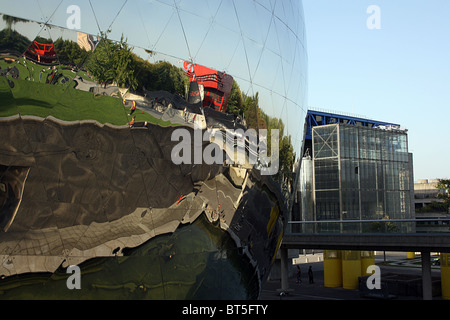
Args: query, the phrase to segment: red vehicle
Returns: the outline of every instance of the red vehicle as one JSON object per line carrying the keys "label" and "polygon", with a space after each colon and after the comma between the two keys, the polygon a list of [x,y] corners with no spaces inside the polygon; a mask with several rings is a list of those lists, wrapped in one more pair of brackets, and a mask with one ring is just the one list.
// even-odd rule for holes
{"label": "red vehicle", "polygon": [[[204,94],[203,101],[203,106],[212,108],[221,112],[225,112],[233,83],[233,77],[225,73],[196,64],[185,61],[184,66],[190,82],[197,82],[199,86],[202,85]],[[190,92],[190,94],[200,94],[197,92]]]}

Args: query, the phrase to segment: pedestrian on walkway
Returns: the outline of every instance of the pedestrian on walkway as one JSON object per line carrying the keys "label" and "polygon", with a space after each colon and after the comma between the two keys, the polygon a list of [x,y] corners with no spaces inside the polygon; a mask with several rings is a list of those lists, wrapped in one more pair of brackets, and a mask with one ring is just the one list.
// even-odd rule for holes
{"label": "pedestrian on walkway", "polygon": [[302,283],[301,276],[301,270],[299,266],[297,264],[297,279],[296,283]]}
{"label": "pedestrian on walkway", "polygon": [[313,276],[312,266],[309,266],[308,273],[309,279],[309,283],[312,284],[314,283]]}

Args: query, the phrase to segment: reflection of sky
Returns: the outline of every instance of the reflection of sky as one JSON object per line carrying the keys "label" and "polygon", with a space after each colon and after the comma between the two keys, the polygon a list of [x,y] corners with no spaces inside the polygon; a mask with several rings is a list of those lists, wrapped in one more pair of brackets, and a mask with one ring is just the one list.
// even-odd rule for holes
{"label": "reflection of sky", "polygon": [[[66,21],[72,15],[66,11],[70,5],[76,4],[80,9],[81,31],[95,35],[110,30],[109,39],[120,40],[122,34],[139,54],[153,62],[165,60],[181,66],[180,60],[191,59],[195,62],[231,74],[239,84],[242,92],[250,95],[259,94],[260,107],[268,114],[282,119],[297,148],[301,142],[305,112],[307,81],[307,62],[301,2],[297,0],[287,1],[251,0],[198,0],[194,1],[172,0],[97,0],[93,1],[85,0],[37,0],[33,1],[25,0],[12,1],[0,0],[3,13],[32,20],[45,21],[52,25],[66,27]],[[156,54],[150,57],[137,47],[153,50]],[[56,40],[56,30],[51,30],[53,39]],[[15,27],[20,28],[19,22]],[[28,35],[29,30],[23,33]]]}
{"label": "reflection of sky", "polygon": [[[71,30],[59,28],[50,28],[46,27],[42,24],[34,22],[25,22],[27,23],[20,22],[16,22],[12,27],[12,29],[26,37],[31,41],[38,36],[49,39],[57,40],[58,38],[62,38],[65,40],[77,41],[77,33]],[[4,20],[0,16],[0,30],[4,29],[7,25]]]}

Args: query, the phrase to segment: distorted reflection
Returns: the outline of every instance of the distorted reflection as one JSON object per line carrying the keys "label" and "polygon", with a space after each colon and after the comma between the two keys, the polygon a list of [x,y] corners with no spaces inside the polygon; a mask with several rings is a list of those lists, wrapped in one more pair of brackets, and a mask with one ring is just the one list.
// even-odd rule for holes
{"label": "distorted reflection", "polygon": [[[208,299],[257,298],[262,283],[268,276],[283,234],[284,220],[289,213],[294,167],[303,133],[298,123],[303,119],[306,87],[306,56],[301,2],[229,1],[74,1],[47,1],[9,2],[2,6],[0,24],[0,161],[0,298],[84,298]],[[235,135],[236,129],[259,133],[261,129],[279,129],[279,148],[270,161],[249,162],[253,142],[250,135]],[[231,144],[214,150],[224,154],[223,160],[212,164],[197,159],[196,150],[203,154],[211,142],[202,140],[204,132],[232,133]],[[181,127],[194,137],[188,143],[193,151],[191,161],[175,164],[171,154],[178,143],[171,137]],[[82,271],[83,289],[69,290],[66,285],[67,267],[78,264]],[[247,160],[242,163],[224,161],[237,156],[240,140]],[[279,162],[274,175],[263,175],[263,168]],[[200,147],[195,135],[200,131]],[[267,137],[268,151],[273,142]]]}

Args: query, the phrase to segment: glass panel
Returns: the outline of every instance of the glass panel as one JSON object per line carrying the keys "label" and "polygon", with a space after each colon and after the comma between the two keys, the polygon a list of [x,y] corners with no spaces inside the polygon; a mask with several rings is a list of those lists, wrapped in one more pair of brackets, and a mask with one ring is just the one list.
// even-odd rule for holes
{"label": "glass panel", "polygon": [[339,189],[339,164],[337,159],[325,159],[323,160],[315,160],[314,164],[315,166],[315,186],[316,190],[325,189]]}
{"label": "glass panel", "polygon": [[337,157],[339,152],[338,147],[338,134],[337,136],[338,129],[338,125],[331,125],[327,126],[315,127],[313,129],[314,159],[332,157]]}
{"label": "glass panel", "polygon": [[334,191],[316,191],[316,220],[335,220],[340,218],[339,194],[338,190]]}
{"label": "glass panel", "polygon": [[359,194],[360,194],[358,190],[344,190],[346,189],[342,190],[342,215],[344,220],[351,220],[360,219],[360,211]]}

